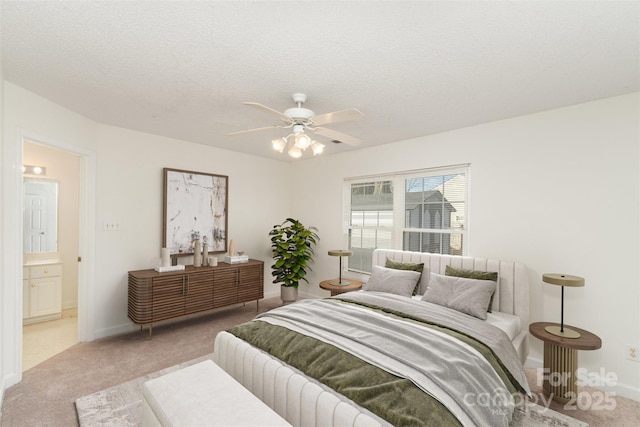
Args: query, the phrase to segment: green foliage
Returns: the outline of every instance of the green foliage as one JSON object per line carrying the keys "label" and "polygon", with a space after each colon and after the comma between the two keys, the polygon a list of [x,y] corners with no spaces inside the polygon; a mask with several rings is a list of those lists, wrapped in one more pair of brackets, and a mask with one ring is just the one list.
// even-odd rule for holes
{"label": "green foliage", "polygon": [[306,228],[301,222],[291,218],[287,218],[282,224],[275,225],[270,232],[274,263],[271,267],[274,279],[273,283],[280,283],[284,286],[291,286],[297,288],[300,281],[303,280],[308,283],[308,281],[305,277],[307,272],[311,270],[308,266],[314,254],[314,247],[319,240],[316,227],[310,227]]}

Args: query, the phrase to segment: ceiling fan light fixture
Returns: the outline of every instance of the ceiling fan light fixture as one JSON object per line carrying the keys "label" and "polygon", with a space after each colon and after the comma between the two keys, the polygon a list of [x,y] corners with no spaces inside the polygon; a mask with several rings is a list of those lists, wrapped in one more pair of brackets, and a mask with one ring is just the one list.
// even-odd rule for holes
{"label": "ceiling fan light fixture", "polygon": [[340,141],[355,147],[361,143],[359,139],[322,126],[330,124],[351,121],[364,117],[361,112],[353,108],[316,115],[313,110],[303,107],[308,97],[301,93],[293,93],[292,98],[296,106],[282,112],[255,102],[242,102],[244,104],[281,119],[285,124],[262,127],[229,133],[229,135],[239,135],[257,131],[276,129],[291,129],[291,133],[285,137],[272,139],[272,148],[282,154],[286,149],[289,156],[296,159],[302,157],[303,152],[311,146],[314,156],[322,153],[325,145],[313,140],[305,132],[306,130],[320,136],[336,142]]}
{"label": "ceiling fan light fixture", "polygon": [[295,146],[304,151],[307,148],[311,145],[311,138],[303,132],[300,133],[295,136]]}
{"label": "ceiling fan light fixture", "polygon": [[288,155],[293,158],[300,158],[302,155],[302,151],[295,145],[293,145],[288,151]]}
{"label": "ceiling fan light fixture", "polygon": [[280,153],[283,153],[285,148],[287,144],[287,139],[283,137],[272,140],[272,148]]}
{"label": "ceiling fan light fixture", "polygon": [[311,148],[314,156],[322,153],[325,146],[325,145],[314,140],[313,142],[312,140]]}

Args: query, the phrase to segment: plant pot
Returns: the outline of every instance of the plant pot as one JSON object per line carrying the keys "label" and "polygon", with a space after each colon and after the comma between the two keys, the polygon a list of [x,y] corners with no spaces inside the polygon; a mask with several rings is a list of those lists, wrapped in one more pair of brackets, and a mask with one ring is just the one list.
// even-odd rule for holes
{"label": "plant pot", "polygon": [[284,304],[289,304],[287,303],[295,302],[297,299],[298,294],[298,290],[296,287],[290,286],[281,286],[281,298]]}

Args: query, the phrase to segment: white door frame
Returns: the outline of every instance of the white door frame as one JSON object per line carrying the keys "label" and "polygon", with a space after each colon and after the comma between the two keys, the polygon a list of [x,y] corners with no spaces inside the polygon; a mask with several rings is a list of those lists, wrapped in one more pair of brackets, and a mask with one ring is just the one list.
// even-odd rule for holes
{"label": "white door frame", "polygon": [[[95,200],[96,178],[96,152],[65,144],[24,129],[17,129],[15,165],[9,159],[5,159],[3,166],[14,170],[14,194],[5,194],[5,208],[15,203],[15,209],[5,209],[7,229],[15,229],[15,234],[5,241],[6,247],[3,263],[11,271],[6,271],[3,294],[11,300],[12,304],[5,305],[2,314],[10,326],[3,331],[10,336],[9,341],[14,343],[7,350],[13,350],[13,357],[9,357],[5,379],[5,388],[22,381],[22,309],[23,305],[22,284],[22,267],[21,263],[23,249],[22,234],[23,220],[22,216],[23,194],[22,168],[23,160],[23,141],[27,140],[71,152],[80,156],[79,187],[79,256],[83,259],[78,265],[78,338],[80,342],[93,341],[94,337],[94,322],[95,310],[93,289],[95,282]],[[13,289],[6,289],[12,285]]]}

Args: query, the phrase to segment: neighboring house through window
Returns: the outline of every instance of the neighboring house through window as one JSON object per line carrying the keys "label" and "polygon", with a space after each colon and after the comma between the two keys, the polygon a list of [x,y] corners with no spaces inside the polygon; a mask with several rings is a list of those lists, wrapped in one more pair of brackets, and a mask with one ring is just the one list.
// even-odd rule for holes
{"label": "neighboring house through window", "polygon": [[346,179],[344,188],[345,218],[348,234],[348,245],[353,254],[348,260],[348,269],[355,272],[370,273],[373,250],[377,248],[459,255],[465,254],[465,235],[467,231],[467,219],[468,164],[449,167],[403,172],[393,174]]}

